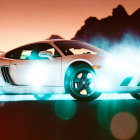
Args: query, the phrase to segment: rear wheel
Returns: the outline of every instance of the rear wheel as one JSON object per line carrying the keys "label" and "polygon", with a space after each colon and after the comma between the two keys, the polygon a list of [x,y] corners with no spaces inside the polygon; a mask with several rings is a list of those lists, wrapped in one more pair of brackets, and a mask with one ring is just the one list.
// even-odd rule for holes
{"label": "rear wheel", "polygon": [[40,100],[45,100],[49,99],[52,95],[50,94],[34,94],[35,99]]}
{"label": "rear wheel", "polygon": [[137,98],[135,99],[140,99],[140,92],[133,92],[131,93],[130,93],[132,97]]}
{"label": "rear wheel", "polygon": [[92,67],[86,64],[81,64],[79,65],[78,65],[70,69],[69,68],[66,74],[65,81],[65,87],[66,91],[67,91],[75,98],[79,100],[93,100],[100,96],[102,94],[98,92],[96,92],[96,85],[95,80],[96,82],[96,76],[94,71]]}

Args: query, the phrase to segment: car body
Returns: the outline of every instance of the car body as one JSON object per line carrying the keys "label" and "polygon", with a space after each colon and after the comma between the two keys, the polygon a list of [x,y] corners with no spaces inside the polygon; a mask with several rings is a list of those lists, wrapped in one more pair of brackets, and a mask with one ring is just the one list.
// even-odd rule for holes
{"label": "car body", "polygon": [[[106,60],[109,58],[113,59],[112,55],[103,50],[93,46],[81,41],[71,40],[50,40],[40,41],[32,43],[19,47],[7,52],[0,54],[0,89],[1,93],[12,94],[34,94],[37,99],[45,99],[45,97],[54,93],[69,93],[77,99],[82,100],[91,100],[96,98],[103,92],[118,92],[120,93],[125,92],[130,92],[133,97],[136,93],[137,97],[140,88],[138,83],[138,79],[134,79],[136,84],[130,85],[133,80],[133,76],[134,71],[125,72],[121,68],[121,72],[110,69],[106,65]],[[84,93],[84,89],[90,90],[90,95],[88,92]],[[83,78],[84,72],[85,74],[89,78]],[[81,89],[83,93],[76,92]],[[74,82],[75,78],[77,78],[78,82]],[[82,77],[78,77],[81,73]],[[77,73],[76,77],[73,76]],[[91,89],[89,89],[89,84],[90,86]],[[91,88],[91,83],[93,88]],[[80,89],[77,88],[80,87]]]}

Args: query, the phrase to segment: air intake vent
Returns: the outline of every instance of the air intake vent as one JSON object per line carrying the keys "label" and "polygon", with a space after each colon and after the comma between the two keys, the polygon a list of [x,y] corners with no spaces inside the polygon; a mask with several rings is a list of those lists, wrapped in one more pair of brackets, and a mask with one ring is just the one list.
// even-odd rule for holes
{"label": "air intake vent", "polygon": [[2,67],[1,66],[1,71],[4,79],[6,83],[13,85],[15,85],[15,84],[12,80],[9,73],[9,68],[6,66]]}

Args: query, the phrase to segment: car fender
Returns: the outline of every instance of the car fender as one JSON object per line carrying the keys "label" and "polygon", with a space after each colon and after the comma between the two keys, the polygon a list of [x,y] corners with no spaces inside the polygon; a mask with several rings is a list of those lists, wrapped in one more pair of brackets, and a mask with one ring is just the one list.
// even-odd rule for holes
{"label": "car fender", "polygon": [[[92,63],[86,59],[84,59],[80,58],[82,59],[77,59],[73,60],[67,64],[66,68],[67,67],[67,68],[74,63],[79,61],[80,62],[85,62],[90,65],[92,66]],[[66,69],[66,70],[67,70],[68,69]],[[65,72],[66,72],[66,71],[65,70]]]}

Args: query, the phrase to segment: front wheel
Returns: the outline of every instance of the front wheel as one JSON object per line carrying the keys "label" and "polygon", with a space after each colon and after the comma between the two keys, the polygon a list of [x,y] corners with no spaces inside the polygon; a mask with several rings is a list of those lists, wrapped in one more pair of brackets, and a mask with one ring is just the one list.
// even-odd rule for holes
{"label": "front wheel", "polygon": [[89,100],[93,100],[99,97],[101,94],[100,92],[96,92],[96,85],[95,80],[96,82],[96,76],[94,71],[92,67],[86,64],[82,64],[78,65],[70,69],[69,68],[66,74],[65,81],[65,87],[66,91],[70,91],[69,92],[75,99],[89,101]]}
{"label": "front wheel", "polygon": [[134,98],[139,99],[140,99],[140,92],[133,92],[129,94]]}

